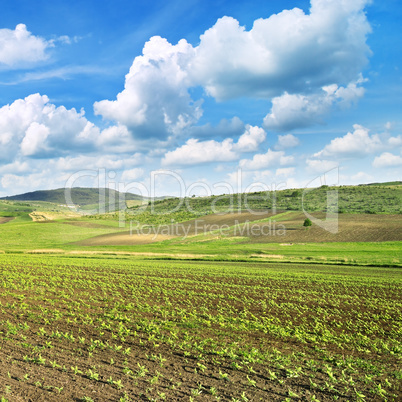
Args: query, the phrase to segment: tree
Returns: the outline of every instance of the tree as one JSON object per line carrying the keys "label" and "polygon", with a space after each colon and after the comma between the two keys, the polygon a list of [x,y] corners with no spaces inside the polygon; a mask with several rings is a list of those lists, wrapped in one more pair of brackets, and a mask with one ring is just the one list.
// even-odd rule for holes
{"label": "tree", "polygon": [[306,218],[303,224],[303,226],[307,228],[308,227],[312,226],[312,221],[308,218]]}

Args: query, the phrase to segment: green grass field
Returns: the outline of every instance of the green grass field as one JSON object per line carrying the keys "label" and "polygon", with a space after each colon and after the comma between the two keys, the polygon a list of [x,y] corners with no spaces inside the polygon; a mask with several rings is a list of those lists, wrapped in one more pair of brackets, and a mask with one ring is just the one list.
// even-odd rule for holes
{"label": "green grass field", "polygon": [[[0,225],[0,252],[73,252],[126,253],[149,254],[148,258],[184,258],[218,260],[245,260],[306,262],[349,264],[402,266],[402,253],[399,241],[366,241],[375,239],[373,233],[384,233],[376,224],[376,217],[368,216],[370,227],[366,230],[367,222],[363,222],[363,238],[354,237],[356,241],[340,241],[342,233],[337,237],[338,241],[317,242],[321,237],[322,230],[306,229],[300,224],[298,230],[301,236],[311,236],[306,242],[289,242],[287,237],[266,236],[264,241],[258,238],[250,238],[243,236],[240,228],[237,236],[233,236],[231,227],[222,235],[218,236],[213,231],[187,237],[177,236],[167,240],[154,242],[140,242],[142,236],[130,235],[125,228],[118,228],[118,222],[102,220],[98,222],[82,219],[73,219],[57,221],[32,222],[23,215]],[[283,220],[286,215],[276,219],[286,226],[290,221]],[[355,222],[351,218],[344,233]],[[393,223],[398,228],[399,222],[391,217]],[[262,222],[269,222],[263,218]],[[393,229],[391,235],[396,233]],[[357,233],[352,231],[353,236]],[[257,221],[256,225],[262,223]]]}

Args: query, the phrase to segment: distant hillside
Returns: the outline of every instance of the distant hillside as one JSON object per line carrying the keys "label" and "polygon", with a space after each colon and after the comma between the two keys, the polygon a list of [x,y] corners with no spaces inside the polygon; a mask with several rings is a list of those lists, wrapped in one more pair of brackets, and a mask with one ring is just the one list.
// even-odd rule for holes
{"label": "distant hillside", "polygon": [[[146,205],[132,207],[126,210],[126,219],[148,224],[167,224],[173,220],[177,222],[193,219],[199,216],[207,215],[216,212],[231,212],[251,210],[270,210],[275,209],[285,211],[305,211],[310,213],[332,211],[330,212],[361,214],[402,214],[402,186],[395,182],[365,185],[329,187],[325,185],[312,189],[290,189],[273,192],[264,192],[246,193],[205,197],[193,197],[185,199],[174,198],[155,201],[152,210]],[[93,215],[93,219],[99,219],[103,216]],[[331,201],[331,194],[336,195],[335,200]],[[103,215],[108,220],[110,216]]]}
{"label": "distant hillside", "polygon": [[370,186],[400,186],[402,185],[402,181],[396,181],[392,182],[376,183],[372,183],[366,185]]}
{"label": "distant hillside", "polygon": [[[73,203],[77,206],[83,207],[91,205],[98,205],[99,203],[107,205],[114,204],[118,204],[120,199],[127,201],[131,200],[142,201],[144,197],[130,193],[121,193],[117,191],[109,189],[89,188],[71,188],[71,198]],[[0,200],[17,201],[41,201],[54,203],[62,205],[65,205],[67,202],[65,198],[65,191],[64,187],[59,189],[51,190],[41,190],[18,195],[0,198]]]}
{"label": "distant hillside", "polygon": [[[217,212],[228,212],[242,210],[251,210],[270,209],[313,212],[330,210],[334,212],[345,213],[384,214],[402,214],[402,182],[397,181],[385,183],[375,183],[364,185],[331,187],[323,186],[313,189],[288,189],[275,192],[262,192],[213,196],[208,197],[174,198],[161,197],[153,201],[152,210],[148,205],[148,199],[132,193],[120,193],[114,190],[93,188],[71,188],[71,196],[74,206],[78,207],[80,213],[89,214],[96,219],[102,219],[101,213],[105,219],[111,219],[111,213],[121,210],[126,210],[127,219],[134,219],[144,223],[153,224],[170,223],[172,219],[178,222]],[[0,198],[2,200],[25,202],[44,201],[66,206],[65,189],[37,191],[9,197]],[[336,190],[337,205],[328,204],[328,194]],[[10,214],[8,210],[3,212]]]}

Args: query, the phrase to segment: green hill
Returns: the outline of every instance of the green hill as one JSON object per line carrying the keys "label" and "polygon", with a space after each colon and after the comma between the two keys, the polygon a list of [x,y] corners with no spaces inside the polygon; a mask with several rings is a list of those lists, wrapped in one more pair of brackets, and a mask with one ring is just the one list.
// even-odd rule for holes
{"label": "green hill", "polygon": [[[125,201],[142,201],[144,197],[130,193],[123,193],[110,189],[88,188],[71,188],[71,200],[75,206],[85,209],[94,207],[95,210],[100,205],[114,206],[113,210],[121,208],[125,208]],[[11,196],[0,198],[0,200],[15,201],[38,201],[49,202],[57,204],[64,205],[68,203],[66,199],[64,187],[59,189],[51,190],[42,190]]]}
{"label": "green hill", "polygon": [[[173,220],[179,222],[214,213],[226,213],[251,210],[305,211],[310,213],[331,211],[340,213],[369,214],[402,214],[402,185],[395,183],[329,187],[324,185],[318,188],[306,189],[290,189],[273,192],[265,192],[245,193],[205,197],[175,198],[154,201],[152,206],[145,205],[132,207],[126,210],[126,219],[149,224],[164,224],[169,223]],[[96,220],[103,217],[99,215],[95,215]],[[331,201],[331,195],[336,196]]]}
{"label": "green hill", "polygon": [[370,186],[400,186],[402,185],[402,181],[396,181],[392,182],[376,183],[372,183],[366,185]]}
{"label": "green hill", "polygon": [[[388,183],[375,183],[364,185],[329,187],[324,185],[318,188],[308,189],[290,189],[273,192],[263,192],[230,194],[205,197],[177,198],[160,198],[152,201],[136,194],[119,192],[111,189],[87,188],[71,188],[71,195],[72,202],[81,212],[92,214],[95,219],[113,218],[113,212],[126,209],[127,219],[133,219],[133,214],[139,222],[151,224],[160,224],[169,223],[173,220],[178,222],[217,212],[233,212],[249,210],[270,210],[274,209],[288,211],[326,212],[378,214],[402,214],[402,182]],[[17,202],[47,202],[66,207],[65,189],[37,191],[13,196],[0,198],[2,200]],[[328,202],[328,196],[331,192],[337,196],[334,202]],[[106,211],[107,215],[98,215]]]}

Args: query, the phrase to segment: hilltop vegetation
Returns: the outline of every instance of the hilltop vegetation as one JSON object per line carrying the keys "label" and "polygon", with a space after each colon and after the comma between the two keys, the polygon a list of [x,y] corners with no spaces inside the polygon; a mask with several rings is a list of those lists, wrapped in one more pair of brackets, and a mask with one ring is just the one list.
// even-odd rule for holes
{"label": "hilltop vegetation", "polygon": [[0,202],[0,217],[5,217],[10,218],[8,217],[26,216],[33,211],[31,204],[27,203],[21,203],[17,202],[13,203],[7,202]]}
{"label": "hilltop vegetation", "polygon": [[[134,206],[125,210],[125,219],[151,225],[166,224],[173,222],[181,222],[214,213],[228,213],[253,210],[265,210],[306,211],[310,213],[331,211],[340,213],[369,214],[402,214],[402,185],[393,183],[389,185],[369,185],[333,187],[323,186],[312,189],[291,189],[272,192],[266,192],[246,193],[205,197],[177,198],[170,198],[161,200],[151,201],[147,204]],[[113,214],[93,215],[92,219],[115,219],[119,217],[117,213]],[[331,194],[336,194],[336,199],[331,198]],[[337,208],[334,199],[338,203]]]}
{"label": "hilltop vegetation", "polygon": [[[125,201],[131,200],[142,201],[144,197],[130,193],[121,193],[112,189],[86,188],[72,188],[70,192],[72,202],[78,207],[90,207],[99,208],[99,204],[103,209],[108,211],[126,207]],[[48,202],[63,205],[67,204],[64,187],[59,189],[51,190],[41,190],[18,195],[0,198],[0,200],[17,201],[37,201]]]}
{"label": "hilltop vegetation", "polygon": [[[178,198],[174,197],[149,200],[133,193],[120,193],[114,190],[93,188],[72,188],[71,193],[72,202],[79,212],[92,214],[91,219],[100,219],[109,220],[119,218],[119,211],[125,211],[125,220],[135,220],[141,223],[154,225],[175,222],[181,222],[212,213],[228,213],[253,210],[271,210],[321,212],[332,211],[341,213],[402,214],[402,182],[376,183],[367,185],[330,187],[326,186],[310,189],[295,189],[281,190],[274,192],[264,192],[229,194],[205,197]],[[1,198],[9,203],[0,202],[0,216],[20,216],[41,208],[53,210],[61,207],[66,207],[65,189],[39,191]],[[332,192],[336,192],[337,207],[333,200],[329,203]]]}

